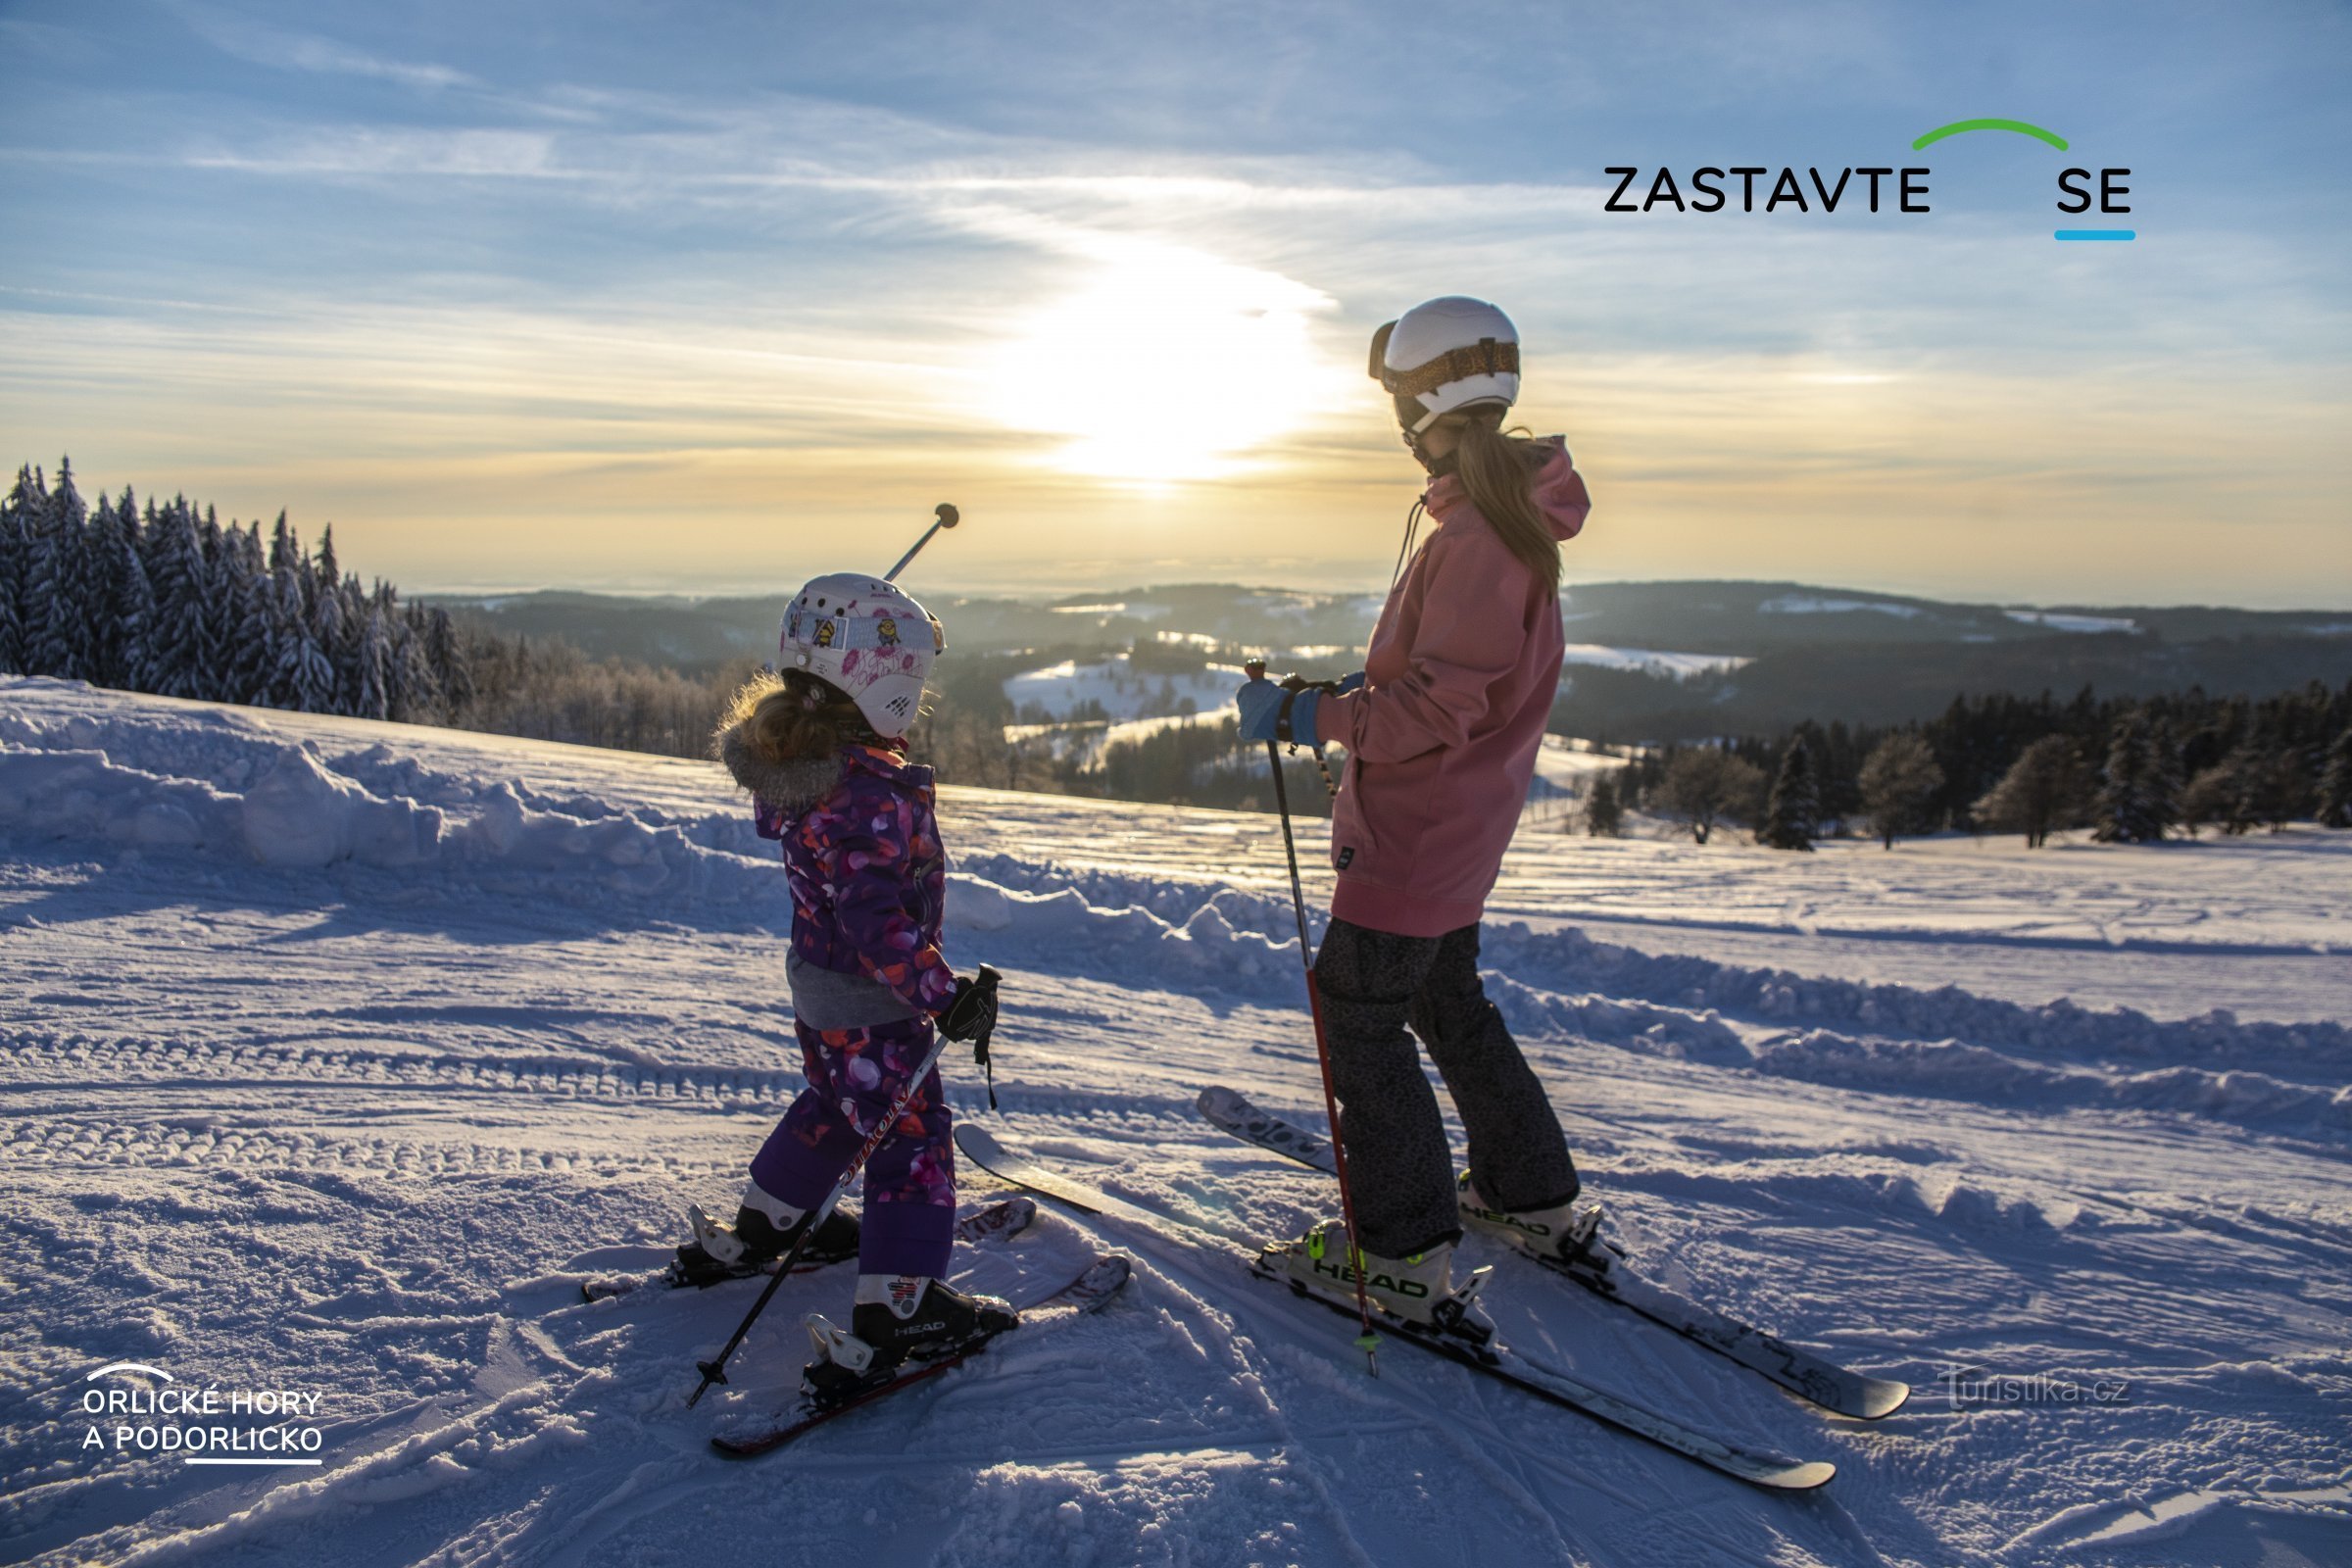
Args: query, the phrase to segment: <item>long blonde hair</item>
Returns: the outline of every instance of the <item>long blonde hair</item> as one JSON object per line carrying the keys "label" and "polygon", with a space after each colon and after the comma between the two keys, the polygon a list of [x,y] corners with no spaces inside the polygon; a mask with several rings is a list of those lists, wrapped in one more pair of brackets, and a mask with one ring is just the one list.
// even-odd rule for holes
{"label": "long blonde hair", "polygon": [[750,752],[770,765],[829,755],[845,745],[881,743],[854,700],[827,680],[802,669],[789,669],[779,674],[762,672],[738,690],[718,722],[720,735],[740,725]]}
{"label": "long blonde hair", "polygon": [[1501,409],[1471,409],[1445,421],[1459,424],[1454,466],[1468,498],[1515,557],[1525,563],[1548,593],[1557,594],[1562,569],[1559,548],[1532,494],[1534,476],[1550,455],[1550,449],[1519,428],[1506,432],[1500,427]]}

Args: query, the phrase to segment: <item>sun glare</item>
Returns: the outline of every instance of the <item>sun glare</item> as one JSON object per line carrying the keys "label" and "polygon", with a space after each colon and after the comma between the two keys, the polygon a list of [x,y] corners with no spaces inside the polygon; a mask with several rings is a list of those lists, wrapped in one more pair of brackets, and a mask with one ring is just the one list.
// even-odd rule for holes
{"label": "sun glare", "polygon": [[1280,275],[1227,264],[1199,252],[1169,247],[1138,248],[1116,255],[1083,287],[1036,312],[997,356],[986,378],[996,418],[1014,427],[1069,438],[1052,460],[1066,470],[1141,484],[1218,476],[1238,466],[1241,455],[1289,433],[1314,412],[1327,376],[1309,345],[1308,315],[1334,304],[1326,295]]}

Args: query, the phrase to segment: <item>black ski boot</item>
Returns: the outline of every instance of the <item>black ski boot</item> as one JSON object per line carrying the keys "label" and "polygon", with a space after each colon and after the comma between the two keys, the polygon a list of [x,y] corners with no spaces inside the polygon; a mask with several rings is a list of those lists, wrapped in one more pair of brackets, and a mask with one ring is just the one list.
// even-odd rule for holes
{"label": "black ski boot", "polygon": [[[779,1228],[763,1209],[748,1205],[740,1207],[733,1227],[719,1226],[697,1204],[688,1210],[696,1239],[680,1246],[670,1271],[673,1284],[702,1288],[758,1273],[790,1251],[809,1222],[807,1213],[788,1227]],[[856,1217],[836,1209],[818,1226],[800,1254],[797,1264],[811,1266],[839,1262],[857,1255],[860,1229]]]}
{"label": "black ski boot", "polygon": [[805,1368],[804,1391],[820,1409],[895,1380],[908,1361],[921,1362],[967,1353],[1020,1323],[1018,1312],[999,1297],[967,1296],[938,1279],[915,1276],[861,1275],[850,1331],[844,1331],[815,1313],[808,1318],[808,1328],[820,1356]]}

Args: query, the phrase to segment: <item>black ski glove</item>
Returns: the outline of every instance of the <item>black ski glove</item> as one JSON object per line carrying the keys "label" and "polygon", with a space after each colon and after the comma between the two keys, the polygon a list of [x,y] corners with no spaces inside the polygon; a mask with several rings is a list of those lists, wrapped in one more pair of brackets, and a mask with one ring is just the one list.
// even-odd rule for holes
{"label": "black ski glove", "polygon": [[948,1039],[958,1042],[986,1041],[998,1019],[998,988],[1001,977],[994,969],[984,964],[972,978],[958,977],[953,999],[939,1016],[939,1028]]}
{"label": "black ski glove", "polygon": [[998,987],[1002,976],[990,966],[982,963],[973,977],[957,979],[955,993],[947,1008],[939,1016],[938,1029],[949,1040],[973,1043],[975,1064],[982,1066],[986,1074],[990,1109],[997,1109],[990,1046],[992,1034],[998,1020]]}

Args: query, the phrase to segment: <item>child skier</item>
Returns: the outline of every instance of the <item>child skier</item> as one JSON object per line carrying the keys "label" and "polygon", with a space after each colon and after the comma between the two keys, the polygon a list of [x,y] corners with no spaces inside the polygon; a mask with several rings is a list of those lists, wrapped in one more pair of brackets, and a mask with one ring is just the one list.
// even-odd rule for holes
{"label": "child skier", "polygon": [[[1518,334],[1505,314],[1484,301],[1449,296],[1425,302],[1375,334],[1370,371],[1391,395],[1405,445],[1431,477],[1422,502],[1435,529],[1396,581],[1370,639],[1364,672],[1323,689],[1253,680],[1239,692],[1242,739],[1342,745],[1349,755],[1330,835],[1338,887],[1314,969],[1359,1238],[1352,1259],[1343,1224],[1320,1224],[1276,1259],[1299,1283],[1353,1305],[1357,1266],[1377,1306],[1407,1319],[1476,1333],[1476,1316],[1450,1280],[1450,1256],[1465,1220],[1531,1251],[1580,1247],[1591,1225],[1572,1212],[1580,1183],[1557,1117],[1480,981],[1478,922],[1526,796],[1563,661],[1559,544],[1579,532],[1591,502],[1561,438],[1522,439],[1500,429],[1519,387]],[[1416,1034],[1441,1071],[1467,1129],[1471,1169],[1457,1185],[1437,1103],[1411,1037]]]}
{"label": "child skier", "polygon": [[[789,1252],[863,1144],[930,1055],[936,1027],[952,1041],[974,1040],[993,1026],[997,1010],[993,970],[978,981],[954,976],[939,952],[946,866],[934,816],[931,769],[908,762],[904,740],[944,635],[936,618],[889,581],[845,572],[812,579],[790,605],[782,626],[780,671],[744,687],[713,738],[716,755],[754,798],[757,832],[781,841],[794,913],[786,968],[808,1083],[758,1152],[731,1230],[696,1217],[697,1240],[679,1248],[679,1273],[694,1283],[731,1275]],[[873,1373],[941,1354],[1015,1324],[1013,1311],[997,1298],[968,1297],[946,1284],[956,1203],[950,1113],[934,1066],[865,1165],[863,1222],[836,1209],[817,1228],[801,1256],[808,1262],[859,1258],[851,1332],[874,1350]],[[809,1367],[811,1392],[826,1392],[831,1362]]]}

